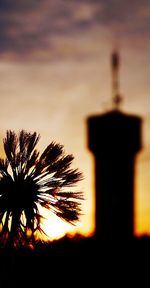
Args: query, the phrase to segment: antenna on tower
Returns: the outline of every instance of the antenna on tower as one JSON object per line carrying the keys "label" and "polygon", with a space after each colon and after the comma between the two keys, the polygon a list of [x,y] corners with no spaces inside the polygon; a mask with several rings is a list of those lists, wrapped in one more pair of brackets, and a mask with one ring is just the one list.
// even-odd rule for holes
{"label": "antenna on tower", "polygon": [[113,104],[114,108],[118,110],[122,101],[122,98],[120,94],[119,87],[119,70],[120,62],[118,51],[113,51],[111,57],[112,76],[112,91],[113,95],[111,96],[113,96],[112,101],[113,99]]}

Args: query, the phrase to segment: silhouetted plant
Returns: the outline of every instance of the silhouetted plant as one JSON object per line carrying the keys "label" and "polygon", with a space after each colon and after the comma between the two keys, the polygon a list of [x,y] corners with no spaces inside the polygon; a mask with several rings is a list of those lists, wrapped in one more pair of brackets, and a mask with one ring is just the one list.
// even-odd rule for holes
{"label": "silhouetted plant", "polygon": [[6,159],[0,159],[0,240],[3,245],[7,244],[14,247],[18,247],[20,245],[34,244],[36,232],[38,231],[42,234],[41,221],[42,215],[40,215],[39,206],[40,205],[52,211],[59,217],[72,224],[79,220],[81,209],[81,199],[83,199],[83,193],[79,191],[73,191],[72,187],[79,181],[82,179],[82,173],[77,170],[79,169],[71,169],[70,166],[74,158],[73,155],[65,155],[63,146],[54,142],[50,143],[41,155],[35,148],[40,137],[36,132],[30,133],[22,130],[17,134],[13,131],[9,130],[3,140]]}

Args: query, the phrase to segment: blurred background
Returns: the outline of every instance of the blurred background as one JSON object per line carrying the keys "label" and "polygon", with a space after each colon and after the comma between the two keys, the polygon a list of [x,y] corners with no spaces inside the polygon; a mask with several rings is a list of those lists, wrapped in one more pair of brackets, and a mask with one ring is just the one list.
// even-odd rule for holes
{"label": "blurred background", "polygon": [[41,135],[38,147],[41,152],[52,140],[63,144],[67,154],[73,154],[75,158],[73,165],[84,173],[84,180],[79,183],[79,187],[85,194],[85,200],[82,205],[83,213],[79,222],[75,227],[65,223],[43,210],[43,214],[48,218],[43,223],[44,228],[52,240],[61,237],[66,233],[79,233],[88,236],[94,233],[95,225],[94,214],[95,210],[93,162],[93,158],[87,147],[87,127],[86,120],[89,115],[97,113],[103,113],[112,109],[112,76],[110,60],[113,49],[118,49],[120,56],[120,91],[123,98],[122,111],[142,116],[143,121],[142,130],[143,148],[136,160],[136,198],[135,209],[136,231],[137,235],[150,233],[150,83],[149,79],[150,71],[150,2],[146,0],[141,1],[137,0],[132,1],[126,0],[88,0],[37,0],[23,1],[0,0],[0,7],[0,133],[1,157],[4,157],[2,142],[8,128],[17,131],[24,129],[31,132],[35,131]]}

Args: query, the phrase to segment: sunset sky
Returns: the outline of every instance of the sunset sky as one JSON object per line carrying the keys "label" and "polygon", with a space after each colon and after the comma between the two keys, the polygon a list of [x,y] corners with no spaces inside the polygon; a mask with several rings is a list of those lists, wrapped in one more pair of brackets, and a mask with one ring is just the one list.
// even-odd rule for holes
{"label": "sunset sky", "polygon": [[51,215],[47,214],[48,220],[44,225],[47,233],[52,237],[59,237],[67,232],[76,231],[88,235],[94,231],[94,215],[93,158],[87,147],[87,133],[86,120],[89,115],[104,112],[112,109],[112,86],[110,56],[114,47],[119,50],[121,62],[120,71],[120,91],[123,97],[122,110],[126,112],[138,115],[143,118],[142,134],[143,140],[143,148],[136,160],[136,233],[150,233],[150,4],[149,0],[91,0],[13,0],[0,0],[0,7],[0,137],[1,143],[7,129],[19,130],[24,129],[31,132],[37,131],[41,136],[38,146],[41,151],[53,140],[64,145],[66,153],[75,155],[74,165],[84,173],[84,180],[78,185],[85,194],[85,200],[82,205],[83,215],[76,227],[64,223]]}

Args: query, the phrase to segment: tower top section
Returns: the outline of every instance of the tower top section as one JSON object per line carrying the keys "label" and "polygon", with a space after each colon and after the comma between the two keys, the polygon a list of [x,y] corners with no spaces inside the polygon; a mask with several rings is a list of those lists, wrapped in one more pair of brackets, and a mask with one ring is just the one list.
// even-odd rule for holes
{"label": "tower top section", "polygon": [[111,58],[112,77],[112,97],[113,105],[116,111],[117,110],[120,108],[121,101],[122,103],[122,98],[120,94],[119,87],[120,89],[119,84],[120,84],[119,81],[119,76],[120,60],[118,51],[114,50],[112,53]]}
{"label": "tower top section", "polygon": [[123,155],[126,157],[133,155],[140,151],[142,147],[141,138],[141,127],[142,121],[140,117],[138,116],[126,114],[119,111],[113,111],[100,115],[96,115],[88,117],[87,121],[88,125],[88,136],[89,134],[88,145],[89,149],[101,157],[109,157],[111,159],[117,155]]}

